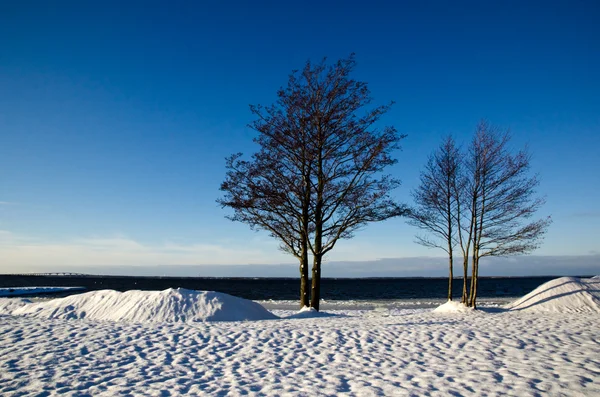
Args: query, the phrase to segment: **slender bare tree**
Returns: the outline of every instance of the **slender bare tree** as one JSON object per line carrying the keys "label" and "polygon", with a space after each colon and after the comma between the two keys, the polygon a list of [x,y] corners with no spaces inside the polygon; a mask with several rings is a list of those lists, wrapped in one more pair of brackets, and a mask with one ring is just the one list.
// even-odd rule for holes
{"label": "slender bare tree", "polygon": [[[476,307],[480,258],[491,256],[504,256],[530,253],[538,247],[551,221],[550,217],[536,220],[531,220],[544,202],[543,198],[535,196],[539,182],[537,175],[530,175],[530,155],[524,150],[513,154],[508,147],[510,136],[507,132],[502,132],[485,121],[481,121],[465,154],[460,152],[451,138],[446,138],[438,150],[432,154],[421,176],[421,184],[412,194],[417,206],[410,211],[409,222],[425,231],[429,234],[418,238],[418,243],[430,247],[441,248],[448,254],[450,271],[449,290],[449,300],[452,296],[452,270],[454,246],[458,245],[463,255],[463,291],[461,301],[469,306]],[[467,282],[469,259],[471,263],[471,282],[469,288]]]}
{"label": "slender bare tree", "polygon": [[453,294],[453,262],[454,250],[458,237],[457,213],[460,209],[459,204],[459,191],[458,186],[461,169],[461,163],[459,151],[452,136],[448,136],[443,141],[439,148],[430,155],[424,170],[420,175],[420,185],[411,193],[416,206],[410,210],[408,223],[425,231],[427,234],[423,236],[417,236],[417,243],[430,248],[438,248],[443,250],[448,256],[449,271],[448,292],[448,300],[452,300]]}
{"label": "slender bare tree", "polygon": [[509,132],[502,132],[484,120],[479,124],[466,156],[465,167],[468,182],[464,188],[465,201],[471,204],[468,212],[470,236],[472,243],[472,274],[468,305],[476,308],[478,288],[479,262],[482,257],[515,255],[529,253],[538,248],[551,222],[550,217],[532,220],[535,214],[545,201],[542,197],[537,197],[536,192],[539,182],[537,175],[530,175],[530,156],[525,149],[512,154],[508,146],[510,138]]}
{"label": "slender bare tree", "polygon": [[468,191],[469,181],[465,172],[463,154],[461,153],[461,160],[459,166],[459,170],[454,188],[454,194],[457,199],[455,210],[453,214],[453,218],[456,223],[456,233],[458,244],[463,256],[463,285],[461,299],[461,303],[468,304],[469,289],[468,288],[468,269],[470,253],[472,248],[472,241],[474,224],[470,222],[471,218],[465,218],[465,214],[467,214],[471,204],[470,196]]}

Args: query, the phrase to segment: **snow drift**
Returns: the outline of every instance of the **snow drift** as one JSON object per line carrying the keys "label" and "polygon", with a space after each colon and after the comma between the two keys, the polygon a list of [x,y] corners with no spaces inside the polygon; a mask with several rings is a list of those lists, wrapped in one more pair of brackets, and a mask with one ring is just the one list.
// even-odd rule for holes
{"label": "snow drift", "polygon": [[449,301],[435,308],[432,312],[441,313],[468,313],[473,311],[473,308],[468,307],[464,304],[456,301]]}
{"label": "snow drift", "polygon": [[169,289],[162,291],[143,291],[135,290],[124,292],[109,290],[95,291],[53,300],[12,306],[12,310],[7,304],[2,313],[48,319],[60,318],[65,319],[82,319],[139,322],[187,322],[261,320],[278,318],[276,316],[255,302],[223,293],[208,291],[198,291],[183,289]]}
{"label": "snow drift", "polygon": [[286,319],[305,319],[314,318],[333,317],[337,315],[318,311],[316,309],[304,306],[306,307],[301,308],[298,312],[288,316],[283,317]]}
{"label": "snow drift", "polygon": [[505,306],[508,310],[516,310],[533,312],[568,313],[600,313],[600,278],[581,279],[573,277],[564,277],[552,280],[540,286],[536,289],[518,300]]}

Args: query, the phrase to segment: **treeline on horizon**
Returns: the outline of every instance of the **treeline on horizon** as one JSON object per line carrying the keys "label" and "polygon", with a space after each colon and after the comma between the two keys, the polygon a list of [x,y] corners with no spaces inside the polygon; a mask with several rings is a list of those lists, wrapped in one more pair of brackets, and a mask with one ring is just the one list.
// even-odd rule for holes
{"label": "treeline on horizon", "polygon": [[[449,135],[431,155],[421,174],[419,187],[413,191],[414,205],[399,203],[390,195],[401,181],[384,171],[397,162],[394,155],[405,137],[392,126],[379,127],[378,122],[393,104],[370,107],[372,100],[367,84],[350,78],[356,63],[353,54],[330,65],[324,60],[316,65],[308,61],[302,70],[290,73],[287,86],[277,90],[277,100],[270,106],[250,105],[255,120],[249,126],[258,133],[254,141],[260,148],[247,159],[240,153],[233,154],[226,161],[227,174],[220,188],[224,195],[216,201],[223,207],[233,209],[230,220],[245,223],[255,230],[264,230],[279,241],[281,249],[299,260],[300,286],[300,306],[318,310],[321,297],[321,267],[324,256],[333,249],[339,240],[352,238],[357,231],[373,222],[379,222],[395,217],[403,217],[425,233],[417,237],[419,244],[444,250],[448,254],[449,266],[448,299],[452,301],[453,256],[461,253],[464,279],[461,300],[465,305],[476,308],[480,258],[488,256],[503,256],[529,253],[538,247],[551,221],[549,217],[533,221],[533,216],[545,200],[535,195],[539,182],[536,175],[530,176],[530,155],[524,150],[513,153],[508,146],[510,134],[483,120],[477,125],[472,140],[462,147]],[[312,258],[311,277],[308,263]]]}

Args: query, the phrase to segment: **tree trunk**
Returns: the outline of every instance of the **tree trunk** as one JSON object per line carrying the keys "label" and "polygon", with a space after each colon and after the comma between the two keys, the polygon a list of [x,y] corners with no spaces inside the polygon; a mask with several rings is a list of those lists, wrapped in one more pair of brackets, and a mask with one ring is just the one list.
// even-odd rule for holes
{"label": "tree trunk", "polygon": [[453,261],[452,250],[449,257],[449,276],[448,295],[448,300],[451,301],[453,293],[452,289],[453,285]]}
{"label": "tree trunk", "polygon": [[309,306],[309,289],[308,262],[308,258],[307,251],[305,251],[300,259],[300,308],[307,307]]}
{"label": "tree trunk", "polygon": [[467,306],[472,307],[473,305],[474,300],[475,283],[477,279],[476,274],[477,266],[476,257],[475,253],[473,253],[472,262],[472,273],[470,287],[469,297]]}
{"label": "tree trunk", "polygon": [[463,289],[461,302],[466,305],[467,305],[468,291],[467,281],[468,275],[468,258],[466,255],[463,259]]}
{"label": "tree trunk", "polygon": [[476,309],[477,290],[478,288],[478,266],[479,258],[477,258],[477,260],[475,264],[474,265],[474,281],[473,285],[474,285],[472,298],[471,301],[471,305],[469,305],[475,309]]}
{"label": "tree trunk", "polygon": [[304,193],[302,211],[302,233],[301,238],[302,250],[302,254],[300,268],[301,279],[300,298],[300,308],[309,307],[309,292],[310,292],[308,264],[309,242],[309,231],[310,217],[309,213],[310,197],[310,168],[304,165]]}
{"label": "tree trunk", "polygon": [[318,148],[317,167],[316,173],[317,179],[316,199],[314,217],[314,236],[313,257],[311,307],[319,312],[321,277],[321,265],[323,254],[323,225],[324,185],[323,160],[323,135],[320,127],[319,127],[317,139]]}
{"label": "tree trunk", "polygon": [[472,265],[472,274],[470,286],[470,290],[468,302],[467,306],[472,307],[473,305],[473,301],[474,291],[476,279],[476,274],[477,256],[479,251],[478,228],[478,220],[476,200],[476,196],[474,196],[472,207],[472,213],[471,224],[475,226],[472,227],[473,232],[472,237],[472,245],[473,249],[471,261]]}
{"label": "tree trunk", "polygon": [[311,297],[310,307],[311,307],[318,311],[319,310],[321,273],[322,251],[322,230],[323,226],[321,222],[322,206],[322,201],[318,200],[317,202],[315,214],[315,230],[313,259]]}
{"label": "tree trunk", "polygon": [[310,307],[314,308],[315,310],[319,311],[320,298],[321,274],[321,255],[315,255],[314,258],[312,272],[312,286]]}

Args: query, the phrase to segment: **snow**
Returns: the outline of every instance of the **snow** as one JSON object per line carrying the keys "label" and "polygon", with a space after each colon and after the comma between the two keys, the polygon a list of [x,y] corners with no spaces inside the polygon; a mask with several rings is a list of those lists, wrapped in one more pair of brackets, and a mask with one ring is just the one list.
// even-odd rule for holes
{"label": "snow", "polygon": [[25,299],[0,298],[0,313],[7,314],[12,313],[16,309],[29,304],[33,302],[29,301],[31,300]]}
{"label": "snow", "polygon": [[163,291],[143,291],[135,290],[124,292],[120,292],[112,290],[100,290],[53,300],[33,303],[15,308],[9,314],[46,319],[80,319],[121,321],[134,322],[153,322],[157,323],[172,322],[225,321],[256,320],[275,319],[277,317],[257,303],[223,293],[208,291],[195,291],[184,289],[168,289]]}
{"label": "snow", "polygon": [[[465,311],[455,305],[443,304],[445,316],[428,309],[406,310],[400,306],[372,307],[328,302],[328,313],[336,315],[324,318],[309,310],[289,310],[285,303],[269,302],[273,310],[308,317],[265,321],[189,321],[193,316],[180,302],[199,302],[195,307],[196,318],[209,318],[210,305],[206,293],[181,290],[169,290],[153,293],[130,292],[118,295],[125,306],[113,305],[98,309],[113,298],[112,291],[99,291],[104,295],[82,294],[70,302],[75,316],[58,315],[65,307],[65,298],[39,304],[20,299],[0,299],[0,395],[91,395],[95,396],[138,395],[178,396],[183,395],[297,395],[308,396],[331,395],[380,396],[395,395],[505,395],[526,396],[549,395],[600,395],[600,313],[593,311],[569,311],[559,313],[533,310]],[[213,293],[208,296],[223,304],[221,311],[250,312],[247,300]],[[564,280],[547,292],[549,300],[531,298],[525,305],[534,307],[575,296],[579,293],[561,296]],[[134,318],[144,321],[125,320],[124,313],[134,313],[133,302],[138,304]],[[15,313],[33,307],[43,308],[28,314]],[[167,314],[168,309],[178,313],[178,320]],[[164,322],[143,320],[154,316]],[[103,321],[92,320],[94,311]],[[583,280],[586,288],[595,285]],[[122,314],[107,315],[111,310]]]}
{"label": "snow", "polygon": [[44,294],[64,292],[82,291],[86,289],[83,287],[15,287],[13,288],[0,288],[0,297],[19,296],[27,295]]}
{"label": "snow", "polygon": [[434,312],[439,313],[467,313],[473,311],[473,309],[467,306],[462,303],[455,301],[449,301],[444,304],[440,306],[433,310]]}
{"label": "snow", "polygon": [[[448,301],[445,299],[433,299],[399,299],[377,300],[322,300],[320,305],[321,311],[341,310],[369,310],[397,312],[416,309],[434,309]],[[256,302],[273,312],[281,313],[285,316],[298,311],[298,300],[260,300]],[[514,301],[515,297],[498,297],[494,298],[482,298],[478,299],[478,307],[501,307]]]}
{"label": "snow", "polygon": [[573,277],[562,277],[548,282],[516,301],[505,306],[505,308],[515,311],[526,311],[538,313],[600,313],[600,278],[581,279]]}
{"label": "snow", "polygon": [[334,314],[321,311],[317,311],[316,309],[310,307],[306,307],[301,308],[299,312],[285,316],[281,316],[287,319],[299,319],[316,318],[329,317],[334,316]]}

